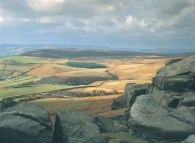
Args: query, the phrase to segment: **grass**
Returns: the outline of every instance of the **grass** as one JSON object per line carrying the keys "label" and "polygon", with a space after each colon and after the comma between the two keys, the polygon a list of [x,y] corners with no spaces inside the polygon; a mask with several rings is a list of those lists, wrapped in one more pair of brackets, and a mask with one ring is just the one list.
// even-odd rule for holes
{"label": "grass", "polygon": [[23,63],[43,63],[41,61],[37,60],[34,59],[30,57],[20,56],[9,56],[11,57],[2,58],[5,60],[10,60]]}
{"label": "grass", "polygon": [[3,70],[5,64],[0,64],[0,70]]}
{"label": "grass", "polygon": [[36,85],[32,87],[17,88],[1,89],[0,90],[0,100],[2,100],[4,98],[12,97],[16,96],[25,95],[35,94],[38,93],[51,91],[56,90],[74,88],[73,86],[59,85],[58,85],[43,84],[39,85]]}
{"label": "grass", "polygon": [[64,71],[71,71],[83,69],[81,68],[69,67],[70,66],[56,64],[54,67],[55,68],[60,69]]}
{"label": "grass", "polygon": [[3,84],[1,85],[6,84],[19,82],[25,80],[31,79],[35,77],[29,76],[19,76],[16,78],[12,78],[14,79],[1,81],[0,80],[0,84]]}
{"label": "grass", "polygon": [[111,110],[110,107],[113,99],[121,95],[107,95],[109,96],[104,96],[86,97],[77,97],[59,98],[51,98],[39,99],[31,101],[29,102],[34,102],[40,105],[47,110],[52,118],[52,123],[55,123],[55,117],[54,115],[61,109],[65,109],[76,110],[90,114],[96,114],[104,116],[109,118],[116,114],[120,114],[124,112],[127,109],[125,108],[117,110]]}
{"label": "grass", "polygon": [[5,70],[19,71],[26,71],[32,68],[27,66],[13,65],[6,65],[6,69]]}
{"label": "grass", "polygon": [[43,99],[40,99],[32,101],[30,102],[34,102],[40,105],[46,109],[46,111],[47,109],[50,115],[55,115],[59,110],[63,108],[65,109],[78,110],[84,108],[86,106],[90,105],[91,103],[91,101],[87,101],[83,100],[83,101],[78,100],[80,101],[72,100],[65,100],[58,98],[47,98]]}
{"label": "grass", "polygon": [[105,133],[101,135],[104,137],[107,141],[108,139],[108,143],[119,143],[123,142],[128,143],[149,143],[149,142],[135,136],[135,135],[123,132],[118,132],[116,133]]}
{"label": "grass", "polygon": [[3,87],[7,86],[11,86],[18,85],[24,83],[26,83],[32,81],[36,82],[37,81],[41,79],[42,78],[38,78],[30,76],[21,76],[21,78],[18,78],[11,80],[0,81],[0,86],[4,86]]}

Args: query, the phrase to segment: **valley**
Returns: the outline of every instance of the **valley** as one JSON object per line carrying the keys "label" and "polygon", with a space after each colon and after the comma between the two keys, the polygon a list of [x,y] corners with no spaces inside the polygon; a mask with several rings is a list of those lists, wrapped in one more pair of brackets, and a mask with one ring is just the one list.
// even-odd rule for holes
{"label": "valley", "polygon": [[[60,108],[76,109],[84,112],[103,115],[109,117],[119,112],[123,112],[125,110],[113,111],[109,108],[113,99],[123,94],[125,85],[128,83],[135,83],[139,84],[146,83],[151,83],[151,78],[155,76],[157,69],[163,66],[167,60],[172,58],[162,56],[139,53],[134,53],[126,52],[106,51],[100,50],[102,51],[89,50],[88,52],[85,50],[67,50],[57,51],[55,48],[54,51],[50,50],[45,50],[29,52],[21,54],[21,55],[5,57],[0,59],[0,75],[1,79],[0,84],[0,101],[4,98],[13,98],[16,102],[34,100],[30,102],[36,102],[48,110],[51,116],[55,115]],[[114,95],[83,97],[67,97],[67,95],[55,95],[53,91],[61,91],[59,90],[78,93],[91,93],[95,91],[98,92],[102,91],[107,93],[115,90]],[[94,69],[68,66],[65,63],[70,61],[73,62],[81,62],[85,63],[89,62],[99,64],[105,66],[104,68],[92,68]],[[82,106],[75,107],[77,102],[82,103]],[[73,57],[67,56],[67,52],[72,54]],[[98,58],[95,54],[95,52],[99,53]],[[93,109],[98,106],[97,111]],[[62,58],[63,52],[66,53]],[[115,57],[117,53],[119,56]],[[53,56],[49,56],[53,53]],[[75,55],[79,55],[76,58]]]}
{"label": "valley", "polygon": [[[20,55],[5,57],[0,59],[0,99],[4,104],[5,108],[22,103],[35,103],[41,106],[48,111],[54,129],[54,125],[56,121],[56,115],[60,109],[64,109],[75,110],[87,113],[87,114],[103,116],[107,118],[112,118],[113,116],[123,114],[128,108],[124,107],[115,109],[111,107],[113,103],[117,98],[123,101],[124,89],[127,83],[134,83],[138,84],[151,83],[151,79],[156,75],[156,71],[165,65],[166,61],[175,57],[162,56],[151,54],[135,53],[127,52],[118,52],[120,56],[116,56],[117,52],[115,51],[105,51],[105,53],[101,50],[102,55],[95,56],[95,50],[87,52],[86,50],[77,50],[73,49],[72,52],[69,48],[69,53],[74,53],[72,58],[62,53],[68,50],[56,51],[56,48],[53,52],[44,50],[24,53]],[[111,136],[114,134],[105,134],[104,137]],[[50,58],[51,52],[53,54]],[[79,55],[76,58],[75,55]],[[72,65],[68,65],[69,62]],[[123,132],[122,135],[126,135]]]}

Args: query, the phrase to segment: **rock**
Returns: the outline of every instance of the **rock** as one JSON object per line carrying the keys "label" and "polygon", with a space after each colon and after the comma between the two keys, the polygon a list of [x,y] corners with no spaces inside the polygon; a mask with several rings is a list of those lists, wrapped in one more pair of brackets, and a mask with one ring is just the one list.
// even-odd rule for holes
{"label": "rock", "polygon": [[126,83],[125,89],[125,93],[127,96],[127,106],[130,106],[130,108],[133,104],[137,96],[144,94],[146,94],[146,92],[148,88],[149,84],[142,84],[128,83],[127,85]]}
{"label": "rock", "polygon": [[184,59],[174,59],[167,61],[165,64],[165,66],[175,63]]}
{"label": "rock", "polygon": [[156,76],[170,76],[181,75],[190,74],[192,70],[192,69],[195,65],[195,55],[191,55],[193,56],[189,56],[189,57],[182,60],[178,62],[171,64],[159,69],[157,72]]}
{"label": "rock", "polygon": [[94,118],[95,116],[96,123],[99,128],[99,129],[101,133],[112,132],[121,132],[123,129],[121,127],[114,125],[114,121],[112,120],[101,116],[95,115]]}
{"label": "rock", "polygon": [[0,101],[0,113],[2,110],[2,103]]}
{"label": "rock", "polygon": [[183,106],[181,107],[176,109],[172,109],[172,111],[170,111],[170,114],[174,117],[189,124],[190,124],[195,127],[195,107],[187,107]]}
{"label": "rock", "polygon": [[40,106],[34,103],[23,103],[25,104],[20,104],[16,106],[2,110],[4,111],[0,113],[0,134],[1,132],[0,141],[3,143],[52,143],[53,139],[52,123],[51,122],[48,112]]}
{"label": "rock", "polygon": [[100,134],[99,128],[98,127],[95,123],[96,121],[92,115],[88,115],[88,114],[77,111],[65,110],[64,111],[63,109],[59,111],[56,116],[56,121],[54,129],[55,130],[54,135],[54,142],[57,143],[106,143],[106,142]]}
{"label": "rock", "polygon": [[161,89],[155,86],[153,85],[155,84],[151,84],[148,90],[147,94],[149,94],[153,96],[158,102],[161,106],[165,106],[173,108],[176,108],[178,105],[183,94],[180,92],[174,92],[165,90],[161,90]]}
{"label": "rock", "polygon": [[177,76],[162,76],[154,77],[152,80],[153,84],[157,87],[163,90],[169,90],[177,92],[185,91],[187,89],[191,89],[194,84],[195,80],[195,75],[179,75]]}
{"label": "rock", "polygon": [[195,65],[194,65],[191,70],[191,73],[194,74],[195,74]]}
{"label": "rock", "polygon": [[113,110],[117,110],[123,108],[125,108],[127,105],[127,95],[123,94],[123,95],[118,97],[112,101],[111,108]]}
{"label": "rock", "polygon": [[175,139],[182,140],[186,138],[190,135],[194,133],[195,133],[195,130],[193,126],[179,120],[173,117],[169,114],[169,112],[159,105],[157,101],[150,95],[141,95],[143,96],[138,96],[131,109],[130,113],[129,124],[132,128],[145,135],[148,137],[156,139]]}
{"label": "rock", "polygon": [[188,95],[186,98],[185,96],[181,103],[182,105],[190,107],[195,107],[195,94],[191,94],[193,95]]}
{"label": "rock", "polygon": [[128,110],[125,110],[123,114],[114,115],[112,118],[114,120],[119,120],[115,123],[119,122],[117,123],[120,123],[118,126],[122,127],[123,131],[128,132],[129,132],[128,124],[128,120],[130,115],[129,113],[130,109],[126,109]]}
{"label": "rock", "polygon": [[114,120],[122,120],[123,118],[123,114],[115,114],[117,115],[113,115],[111,119]]}
{"label": "rock", "polygon": [[195,134],[194,134],[192,135],[191,135],[185,140],[179,143],[195,143]]}

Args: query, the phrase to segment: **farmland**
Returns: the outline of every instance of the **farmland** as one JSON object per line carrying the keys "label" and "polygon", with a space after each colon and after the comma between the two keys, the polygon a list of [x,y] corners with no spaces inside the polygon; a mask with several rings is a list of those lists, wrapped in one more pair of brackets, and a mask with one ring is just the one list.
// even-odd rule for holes
{"label": "farmland", "polygon": [[[72,109],[86,112],[86,113],[102,115],[108,117],[122,112],[126,109],[111,111],[110,106],[113,99],[123,94],[125,85],[130,82],[133,83],[150,83],[153,76],[155,76],[157,69],[163,66],[166,61],[170,58],[146,54],[110,51],[91,50],[91,51],[72,49],[58,51],[56,48],[55,50],[44,50],[25,53],[21,55],[7,57],[0,59],[0,99],[11,97],[17,97],[23,95],[27,97],[32,95],[39,94],[39,97],[44,93],[48,92],[50,98],[40,99],[29,102],[35,102],[39,104],[49,111],[52,118],[60,108]],[[60,97],[65,97],[67,98],[54,98],[56,93],[54,91],[59,91],[63,90],[76,93],[91,93],[95,91],[97,92],[108,93],[114,90],[121,94],[92,97],[66,97],[66,92],[58,92],[62,94]],[[73,64],[73,66],[68,64],[66,63]]]}
{"label": "farmland", "polygon": [[29,95],[39,93],[51,91],[56,90],[65,89],[69,89],[73,88],[72,86],[54,85],[40,84],[42,85],[37,85],[30,87],[18,88],[2,89],[0,91],[0,100],[2,100],[3,98],[14,97],[14,96]]}
{"label": "farmland", "polygon": [[21,56],[8,56],[10,57],[2,58],[5,60],[18,62],[23,63],[41,63],[44,61],[35,60],[37,59],[29,57]]}
{"label": "farmland", "polygon": [[8,80],[0,81],[0,87],[14,86],[19,85],[23,83],[26,83],[31,81],[35,82],[41,79],[42,78],[38,78],[30,76],[17,76],[19,77]]}

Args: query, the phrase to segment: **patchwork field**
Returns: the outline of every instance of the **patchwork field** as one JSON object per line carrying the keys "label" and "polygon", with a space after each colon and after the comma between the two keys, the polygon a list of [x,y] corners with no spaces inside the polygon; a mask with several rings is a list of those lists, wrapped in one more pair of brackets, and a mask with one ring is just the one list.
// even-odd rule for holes
{"label": "patchwork field", "polygon": [[51,91],[56,90],[65,89],[69,89],[73,88],[73,86],[59,85],[52,85],[42,84],[40,85],[35,85],[31,87],[15,88],[1,89],[0,92],[0,100],[2,100],[3,98],[14,97],[14,96],[29,95],[39,93]]}
{"label": "patchwork field", "polygon": [[31,82],[35,82],[41,79],[41,78],[34,77],[30,76],[19,76],[19,77],[9,80],[4,81],[0,81],[0,88],[6,87],[15,86],[26,83],[33,81]]}
{"label": "patchwork field", "polygon": [[26,63],[40,63],[44,62],[40,60],[36,60],[35,58],[23,56],[9,56],[11,57],[2,58],[5,60],[13,61],[17,62]]}
{"label": "patchwork field", "polygon": [[[42,51],[30,52],[20,55],[7,57],[0,60],[0,101],[4,98],[15,97],[22,95],[28,96],[34,94],[46,92],[52,92],[58,90],[68,90],[68,92],[72,92],[91,93],[95,91],[100,91],[109,92],[116,91],[120,94],[92,97],[78,97],[56,98],[51,98],[39,99],[29,102],[35,102],[39,104],[49,111],[49,112],[54,123],[54,115],[62,108],[77,110],[92,114],[98,114],[107,117],[112,117],[112,115],[121,113],[126,109],[122,109],[113,111],[109,108],[113,99],[123,94],[125,85],[128,83],[150,83],[152,77],[154,77],[157,69],[164,66],[165,62],[172,58],[170,57],[156,56],[148,54],[129,53],[123,52],[119,52],[117,57],[117,51],[112,52],[110,51],[96,51],[94,50],[87,53],[87,51],[77,50],[70,51],[65,50],[67,53],[63,53],[55,50],[52,54],[52,50],[45,50]],[[73,67],[67,66],[65,62],[83,62],[82,65],[86,62],[93,62],[105,66],[105,68],[93,68],[95,69]],[[84,81],[88,81],[89,85],[83,86]],[[60,80],[53,83],[52,79]],[[75,84],[79,83],[79,85],[72,86],[73,82]],[[66,97],[67,95],[62,92],[62,96]],[[44,81],[40,82],[42,79],[46,79]],[[87,56],[90,52],[92,55]],[[69,51],[70,55],[68,55]]]}

